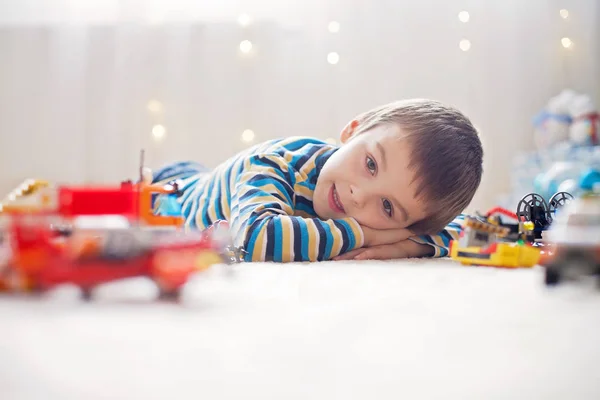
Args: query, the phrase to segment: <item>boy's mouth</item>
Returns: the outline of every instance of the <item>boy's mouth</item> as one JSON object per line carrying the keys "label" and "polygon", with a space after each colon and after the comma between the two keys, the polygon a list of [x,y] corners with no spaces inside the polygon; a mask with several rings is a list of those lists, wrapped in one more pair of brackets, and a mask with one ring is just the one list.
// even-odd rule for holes
{"label": "boy's mouth", "polygon": [[329,205],[331,209],[337,213],[344,213],[345,211],[342,203],[337,192],[335,184],[333,184],[330,191],[329,196]]}

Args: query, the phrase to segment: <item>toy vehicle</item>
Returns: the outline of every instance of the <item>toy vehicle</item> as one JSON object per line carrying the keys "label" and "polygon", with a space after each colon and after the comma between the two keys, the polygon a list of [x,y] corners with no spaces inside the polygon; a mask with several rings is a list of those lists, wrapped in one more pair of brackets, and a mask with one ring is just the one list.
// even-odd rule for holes
{"label": "toy vehicle", "polygon": [[503,227],[509,230],[504,230],[505,234],[502,236],[503,240],[515,242],[519,240],[524,240],[531,243],[534,243],[534,234],[532,230],[525,229],[524,223],[520,221],[517,215],[507,209],[500,207],[496,207],[488,211],[485,215],[481,215],[479,216],[489,223],[494,225]]}
{"label": "toy vehicle", "polygon": [[450,257],[460,262],[464,265],[495,266],[493,267],[516,268],[521,267],[530,268],[537,264],[540,256],[540,250],[525,239],[530,238],[534,225],[530,222],[521,223],[520,234],[521,238],[516,242],[506,239],[512,231],[510,227],[479,220],[468,216],[464,221],[463,231],[458,241],[450,241]]}
{"label": "toy vehicle", "polygon": [[11,287],[21,290],[39,292],[67,282],[81,287],[84,298],[89,299],[93,288],[100,284],[129,277],[144,276],[154,279],[160,290],[162,298],[177,298],[181,287],[185,284],[191,274],[208,269],[212,264],[233,262],[225,240],[212,232],[196,232],[173,231],[156,235],[151,231],[139,228],[93,230],[77,229],[67,237],[55,237],[45,217],[26,215],[14,217],[9,231],[12,243],[13,255],[9,266],[0,270],[0,287],[6,289]]}
{"label": "toy vehicle", "polygon": [[536,193],[530,193],[525,196],[518,202],[516,214],[520,221],[524,221],[533,222],[534,226],[534,235],[535,239],[542,239],[542,232],[548,230],[557,211],[572,200],[573,196],[569,193],[565,192],[558,192],[551,197],[548,204],[542,196]]}
{"label": "toy vehicle", "polygon": [[9,288],[9,284],[8,280],[10,273],[10,265],[12,258],[12,254],[9,241],[5,231],[0,228],[0,292],[7,291]]}
{"label": "toy vehicle", "polygon": [[176,182],[163,185],[151,184],[151,177],[146,177],[144,173],[144,149],[140,152],[139,181],[135,184],[130,180],[122,182],[119,186],[63,186],[53,187],[46,181],[29,179],[12,192],[0,205],[0,215],[31,214],[54,214],[69,220],[71,226],[63,224],[57,233],[67,235],[79,216],[98,216],[117,215],[128,219],[132,224],[168,228],[174,228],[181,227],[184,222],[179,204],[175,199],[181,195]]}
{"label": "toy vehicle", "polygon": [[147,276],[157,283],[162,297],[175,298],[192,273],[204,270],[216,263],[235,263],[243,261],[244,251],[231,245],[227,224],[221,222],[218,227],[200,232],[180,229],[184,222],[177,198],[181,194],[176,184],[154,185],[144,179],[143,154],[142,150],[139,182],[124,181],[118,186],[52,186],[45,181],[29,180],[12,192],[0,206],[0,291],[42,291],[64,283],[71,283],[80,287],[85,298],[89,298],[94,287],[103,283],[135,276]]}
{"label": "toy vehicle", "polygon": [[557,285],[562,279],[574,280],[586,275],[598,276],[600,285],[600,195],[589,195],[578,198],[566,207],[555,220],[551,228],[548,232],[548,239],[554,247],[553,254],[545,259],[542,264],[545,268],[545,285]]}
{"label": "toy vehicle", "polygon": [[[12,193],[2,205],[2,214],[6,215],[25,214],[55,214],[73,223],[80,216],[91,216],[118,215],[146,226],[163,227],[179,227],[183,225],[184,221],[180,214],[172,212],[167,215],[156,215],[153,205],[155,198],[160,195],[171,196],[179,196],[178,187],[169,185],[163,186],[146,184],[142,182],[135,184],[130,181],[122,182],[120,186],[63,186],[53,187],[49,185],[36,185],[37,181],[28,180],[17,191]],[[169,202],[172,208],[173,202]]]}

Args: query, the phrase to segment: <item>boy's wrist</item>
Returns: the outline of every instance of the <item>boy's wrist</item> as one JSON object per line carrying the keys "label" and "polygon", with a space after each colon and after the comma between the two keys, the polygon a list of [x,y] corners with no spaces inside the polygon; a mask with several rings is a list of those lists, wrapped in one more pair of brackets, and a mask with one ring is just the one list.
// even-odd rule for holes
{"label": "boy's wrist", "polygon": [[343,219],[349,226],[351,230],[347,233],[354,237],[354,247],[351,249],[347,249],[350,250],[360,248],[366,245],[366,234],[364,230],[364,227],[359,224],[357,220],[351,217],[347,217]]}

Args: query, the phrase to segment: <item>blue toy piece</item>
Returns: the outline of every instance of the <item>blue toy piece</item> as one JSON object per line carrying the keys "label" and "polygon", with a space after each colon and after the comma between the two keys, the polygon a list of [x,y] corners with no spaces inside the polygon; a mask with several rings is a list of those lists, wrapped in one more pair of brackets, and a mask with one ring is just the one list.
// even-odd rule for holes
{"label": "blue toy piece", "polygon": [[182,216],[182,207],[178,200],[177,194],[165,194],[160,196],[156,199],[154,211],[156,215],[167,216],[172,216],[177,217]]}
{"label": "blue toy piece", "polygon": [[600,186],[600,171],[593,169],[589,169],[583,173],[580,180],[579,185],[582,190],[586,192],[590,192],[594,191],[595,187]]}

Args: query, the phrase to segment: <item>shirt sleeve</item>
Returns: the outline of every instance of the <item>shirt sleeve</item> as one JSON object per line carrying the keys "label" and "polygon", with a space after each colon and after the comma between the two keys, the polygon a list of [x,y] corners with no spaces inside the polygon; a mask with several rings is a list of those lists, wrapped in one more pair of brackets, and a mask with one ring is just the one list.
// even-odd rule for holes
{"label": "shirt sleeve", "polygon": [[409,238],[415,242],[432,246],[434,250],[434,253],[432,257],[447,257],[449,254],[449,248],[451,240],[458,240],[463,228],[463,224],[465,215],[461,214],[448,224],[444,230],[438,234],[434,235],[423,235],[411,238]]}
{"label": "shirt sleeve", "polygon": [[302,261],[318,261],[330,259],[342,253],[361,247],[364,242],[363,232],[357,221],[351,218],[324,221],[317,218],[306,218],[294,215],[294,207],[296,196],[294,191],[295,177],[284,158],[276,155],[256,155],[247,158],[232,192],[230,223],[235,245],[244,247],[247,253],[245,261],[274,261],[279,262]]}

